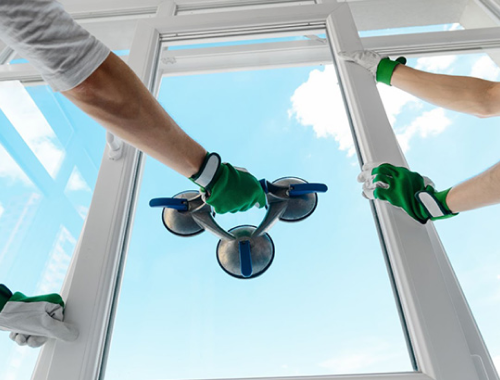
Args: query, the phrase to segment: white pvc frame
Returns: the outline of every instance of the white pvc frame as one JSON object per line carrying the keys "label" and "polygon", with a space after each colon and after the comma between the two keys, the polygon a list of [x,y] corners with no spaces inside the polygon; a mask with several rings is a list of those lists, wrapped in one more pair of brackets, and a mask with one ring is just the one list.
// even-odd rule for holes
{"label": "white pvc frame", "polygon": [[[418,368],[417,372],[351,376],[322,376],[321,379],[354,380],[499,380],[493,364],[433,224],[419,225],[401,211],[382,203],[374,202],[374,213],[395,285]],[[130,146],[125,146],[120,160],[109,160],[109,146],[105,152],[88,217],[63,288],[63,295],[68,301],[66,320],[77,325],[81,336],[74,344],[52,341],[43,348],[33,376],[34,380],[84,380],[104,378],[106,347],[110,339],[115,308],[126,256],[130,227],[133,220],[136,198],[141,178],[142,154]],[[261,34],[290,30],[327,30],[328,44],[296,46],[297,49],[318,49],[314,62],[335,60],[361,162],[390,162],[397,165],[406,165],[371,76],[360,67],[337,60],[336,52],[363,49],[348,4],[329,2],[319,4],[274,9],[235,11],[228,17],[217,13],[175,17],[176,3],[168,2],[161,6],[157,17],[140,22],[129,58],[130,65],[148,88],[154,92],[154,77],[162,40],[176,41],[214,36],[237,38],[243,34]],[[415,51],[425,50],[424,40],[444,44],[443,36],[427,34],[412,40],[413,36],[399,36],[375,39],[370,48],[377,50],[377,44],[383,51],[413,52],[410,46],[420,46]],[[497,31],[487,30],[481,34],[472,31],[464,33],[446,32],[446,39],[456,36],[455,45],[458,49],[465,40],[498,43]],[[34,75],[30,67],[24,66],[7,73],[0,68],[0,80],[28,78],[33,81]],[[218,63],[207,70],[226,70]],[[296,64],[304,64],[304,58],[295,55]],[[277,52],[267,51],[262,54],[273,54]],[[330,49],[329,59],[324,53]]]}

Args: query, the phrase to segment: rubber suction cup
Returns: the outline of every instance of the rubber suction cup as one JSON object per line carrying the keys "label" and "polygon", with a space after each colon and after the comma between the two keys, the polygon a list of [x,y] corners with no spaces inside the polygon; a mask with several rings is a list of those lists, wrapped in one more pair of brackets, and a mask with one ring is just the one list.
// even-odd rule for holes
{"label": "rubber suction cup", "polygon": [[[298,222],[303,220],[310,216],[316,209],[318,201],[318,197],[316,193],[307,194],[291,197],[287,201],[287,206],[285,212],[281,215],[280,220],[284,222]],[[278,186],[288,187],[295,184],[306,184],[308,181],[296,177],[285,177],[275,181],[272,183]]]}
{"label": "rubber suction cup", "polygon": [[217,246],[217,259],[220,265],[225,272],[234,277],[241,279],[249,279],[254,278],[264,273],[270,266],[274,258],[275,251],[274,244],[270,236],[266,233],[260,236],[252,237],[252,233],[256,230],[256,226],[245,225],[232,228],[229,232],[236,238],[233,240],[220,240]]}
{"label": "rubber suction cup", "polygon": [[[163,208],[162,221],[167,230],[176,235],[184,237],[188,237],[197,235],[203,232],[204,228],[198,224],[192,216],[192,212],[186,211],[181,211],[171,208]],[[174,196],[173,198],[191,200],[199,196],[199,193],[195,191],[185,191]]]}

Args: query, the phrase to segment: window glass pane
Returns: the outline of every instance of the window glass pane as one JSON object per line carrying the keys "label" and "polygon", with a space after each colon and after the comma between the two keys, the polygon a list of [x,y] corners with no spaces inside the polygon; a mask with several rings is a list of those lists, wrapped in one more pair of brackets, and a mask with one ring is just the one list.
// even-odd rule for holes
{"label": "window glass pane", "polygon": [[[188,238],[177,237],[164,228],[161,218],[161,210],[148,207],[150,198],[174,195],[179,192],[197,187],[151,158],[147,158],[106,372],[106,379],[187,379],[314,375],[413,371],[394,298],[368,202],[360,196],[360,187],[356,180],[359,169],[333,67],[327,66],[224,73],[178,77],[163,77],[157,99],[186,131],[210,151],[215,151],[234,165],[245,167],[258,177],[272,181],[284,176],[297,176],[312,182],[324,182],[330,187],[328,194],[319,194],[319,205],[311,217],[298,223],[278,223],[270,231],[276,251],[274,260],[268,271],[255,279],[241,280],[230,276],[221,269],[216,258],[217,237],[208,232]],[[264,217],[265,210],[253,209],[245,213],[215,216],[218,223],[226,229],[245,224],[258,225]]]}
{"label": "window glass pane", "polygon": [[451,24],[434,25],[426,26],[405,27],[399,28],[391,28],[374,30],[366,31],[359,31],[359,35],[362,39],[364,37],[383,36],[394,35],[409,34],[420,33],[437,32],[459,30],[465,29],[458,23],[453,23]]}
{"label": "window glass pane", "polygon": [[[444,190],[478,174],[500,161],[498,145],[500,138],[500,130],[498,126],[498,118],[480,119],[476,117],[440,108],[413,97],[393,87],[379,85],[379,89],[391,122],[411,169],[429,177],[434,181],[438,190]],[[483,336],[497,367],[500,367],[500,332],[497,325],[500,315],[499,291],[500,287],[500,250],[496,231],[500,224],[499,205],[473,211],[465,212],[454,218],[435,222],[436,226]],[[446,74],[473,76],[495,81],[500,80],[499,51],[491,51],[487,53],[428,57],[409,59],[407,65],[427,71]]]}
{"label": "window glass pane", "polygon": [[20,56],[16,54],[14,58],[7,63],[10,64],[21,64],[28,63],[28,60],[24,59],[25,58],[20,58]]}
{"label": "window glass pane", "polygon": [[431,2],[422,7],[421,1],[413,0],[395,3],[391,1],[380,0],[372,1],[351,1],[349,5],[358,30],[369,35],[388,35],[410,33],[449,31],[463,28],[468,29],[498,27],[498,22],[495,17],[485,11],[485,8],[480,6],[478,2],[446,0]]}
{"label": "window glass pane", "polygon": [[[87,213],[105,143],[104,130],[74,106],[60,94],[52,92],[48,86],[25,87],[18,82],[1,82],[0,87],[0,239],[0,283],[4,283],[13,291],[20,291],[28,295],[36,295],[59,292]],[[8,333],[2,332],[0,342],[0,378],[8,380],[19,380],[30,379],[39,350],[18,346],[8,338]]]}

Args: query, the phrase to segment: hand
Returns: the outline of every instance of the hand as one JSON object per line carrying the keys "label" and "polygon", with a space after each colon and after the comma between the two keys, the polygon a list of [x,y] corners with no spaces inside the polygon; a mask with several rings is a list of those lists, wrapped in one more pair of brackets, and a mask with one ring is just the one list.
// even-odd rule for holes
{"label": "hand", "polygon": [[35,297],[27,297],[23,294],[18,292],[12,294],[6,286],[0,284],[0,330],[11,331],[10,338],[20,345],[27,345],[34,348],[43,345],[48,339],[53,338],[65,341],[74,341],[78,336],[78,332],[71,326],[63,322],[64,314],[64,303],[58,294],[53,294]]}
{"label": "hand", "polygon": [[426,223],[428,219],[435,220],[447,218],[457,215],[450,210],[446,203],[446,197],[450,189],[440,192],[436,192],[434,185],[430,179],[422,176],[403,167],[397,167],[386,163],[384,164],[367,164],[363,166],[363,171],[358,177],[358,181],[363,183],[363,195],[369,199],[377,199],[386,201],[397,207],[401,208],[414,219],[422,223]]}
{"label": "hand", "polygon": [[390,85],[393,72],[395,68],[398,64],[406,64],[406,58],[402,57],[397,58],[395,61],[391,60],[386,56],[382,56],[376,52],[364,50],[366,51],[340,52],[339,57],[343,60],[356,63],[369,71],[377,81]]}
{"label": "hand", "polygon": [[205,198],[205,202],[214,207],[216,213],[222,214],[229,212],[233,213],[241,211],[245,211],[256,205],[260,208],[266,206],[266,196],[258,180],[244,169],[240,168],[236,168],[227,163],[221,163],[221,158],[217,153],[212,153],[207,155],[199,172],[189,179],[200,186]]}

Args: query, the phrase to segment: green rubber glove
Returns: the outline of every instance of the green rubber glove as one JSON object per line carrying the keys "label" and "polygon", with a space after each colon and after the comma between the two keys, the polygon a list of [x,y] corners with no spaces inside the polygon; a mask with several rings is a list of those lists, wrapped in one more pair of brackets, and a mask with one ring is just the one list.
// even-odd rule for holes
{"label": "green rubber glove", "polygon": [[266,206],[266,196],[258,180],[244,169],[240,168],[236,168],[227,163],[222,163],[219,155],[215,153],[209,153],[206,157],[198,173],[189,179],[199,186],[204,194],[205,202],[213,207],[218,214],[223,214],[228,212],[235,213],[241,211],[245,211],[256,205],[260,208]]}
{"label": "green rubber glove", "polygon": [[381,55],[372,51],[355,51],[351,52],[343,52],[339,53],[339,57],[344,60],[356,63],[369,71],[377,81],[391,86],[391,80],[395,67],[400,64],[406,64],[406,57],[400,57],[395,60],[391,60],[389,57]]}
{"label": "green rubber glove", "polygon": [[65,341],[74,341],[78,336],[78,332],[71,326],[63,322],[64,314],[64,303],[61,297],[57,294],[52,294],[35,297],[26,297],[24,294],[17,292],[13,294],[5,285],[0,284],[0,330],[11,331],[10,338],[22,346],[27,345],[34,348],[43,345],[48,339],[53,338]]}
{"label": "green rubber glove", "polygon": [[448,218],[456,215],[459,213],[452,213],[446,203],[446,197],[451,188],[444,191],[439,192],[435,190],[434,185],[430,179],[422,176],[403,167],[397,167],[387,163],[381,165],[375,164],[364,165],[362,173],[358,176],[358,181],[363,182],[363,195],[369,199],[377,199],[386,201],[397,207],[401,208],[414,219],[421,223],[425,223],[429,220],[435,220]]}

